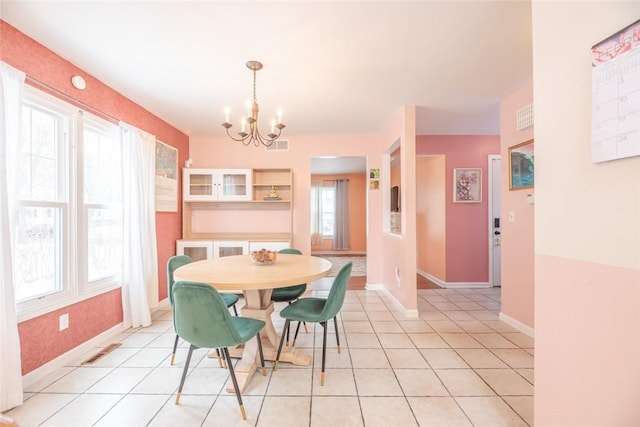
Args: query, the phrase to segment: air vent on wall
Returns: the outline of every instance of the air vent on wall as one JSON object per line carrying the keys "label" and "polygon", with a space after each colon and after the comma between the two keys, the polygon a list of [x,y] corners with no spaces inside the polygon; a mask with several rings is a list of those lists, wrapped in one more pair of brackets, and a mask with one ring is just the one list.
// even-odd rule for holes
{"label": "air vent on wall", "polygon": [[533,124],[533,104],[529,104],[519,109],[516,113],[516,126],[517,130],[522,130],[534,125]]}
{"label": "air vent on wall", "polygon": [[289,141],[287,140],[275,140],[272,145],[265,147],[266,152],[267,151],[288,151],[289,147]]}

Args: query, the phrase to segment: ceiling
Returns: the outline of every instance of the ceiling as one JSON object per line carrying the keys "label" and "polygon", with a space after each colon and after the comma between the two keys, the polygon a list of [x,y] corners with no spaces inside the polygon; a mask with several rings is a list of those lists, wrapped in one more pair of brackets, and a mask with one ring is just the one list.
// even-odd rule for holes
{"label": "ceiling", "polygon": [[499,100],[522,85],[532,75],[531,8],[530,1],[377,1],[309,2],[129,1],[2,1],[0,12],[2,19],[192,137],[222,135],[225,105],[231,108],[230,120],[239,131],[239,119],[252,92],[252,73],[244,65],[249,60],[260,60],[265,67],[257,73],[257,98],[260,105],[261,127],[265,132],[278,107],[283,108],[284,136],[378,135],[402,105],[417,105],[417,134],[497,134],[499,130]]}

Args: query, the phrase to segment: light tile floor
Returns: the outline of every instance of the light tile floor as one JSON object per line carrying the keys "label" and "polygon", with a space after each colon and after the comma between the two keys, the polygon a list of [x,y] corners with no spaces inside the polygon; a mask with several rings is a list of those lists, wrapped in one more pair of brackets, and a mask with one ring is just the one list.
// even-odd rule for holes
{"label": "light tile floor", "polygon": [[[170,311],[155,312],[153,326],[128,330],[106,343],[121,342],[121,346],[89,366],[79,364],[100,349],[95,349],[73,365],[63,367],[27,390],[25,404],[6,413],[21,426],[240,426],[404,426],[533,426],[533,340],[498,320],[500,289],[427,289],[418,291],[419,318],[405,318],[382,292],[361,290],[349,291],[339,319],[342,352],[338,355],[333,327],[329,329],[326,382],[324,388],[319,385],[322,339],[321,326],[309,324],[309,333],[302,333],[296,345],[314,354],[313,366],[299,367],[283,362],[275,373],[269,361],[266,378],[256,373],[243,397],[248,419],[242,422],[235,396],[223,390],[229,374],[203,349],[195,351],[180,404],[173,404],[188,346],[181,342],[174,366],[168,364],[174,336]],[[315,294],[326,295],[327,279],[313,284]],[[273,317],[277,328],[281,329],[283,323],[275,311]]]}

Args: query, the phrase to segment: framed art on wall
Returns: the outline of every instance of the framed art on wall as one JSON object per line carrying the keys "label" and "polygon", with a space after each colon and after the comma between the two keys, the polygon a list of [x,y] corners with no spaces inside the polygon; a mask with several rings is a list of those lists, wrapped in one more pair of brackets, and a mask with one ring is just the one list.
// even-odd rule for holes
{"label": "framed art on wall", "polygon": [[454,203],[478,203],[482,201],[482,168],[454,168]]}
{"label": "framed art on wall", "polygon": [[155,180],[155,208],[156,212],[178,212],[178,150],[171,146],[160,141],[156,140],[156,157]]}
{"label": "framed art on wall", "polygon": [[525,189],[534,187],[534,139],[513,146],[508,149],[509,163],[509,189],[514,190]]}

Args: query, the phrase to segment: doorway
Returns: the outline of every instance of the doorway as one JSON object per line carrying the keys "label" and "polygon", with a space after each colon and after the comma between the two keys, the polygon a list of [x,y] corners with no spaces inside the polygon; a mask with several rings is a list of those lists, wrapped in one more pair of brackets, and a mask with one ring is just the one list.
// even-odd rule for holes
{"label": "doorway", "polygon": [[[364,289],[366,284],[367,210],[368,177],[366,157],[312,157],[310,170],[311,188],[311,204],[310,208],[311,216],[311,255],[330,258],[341,262],[333,262],[337,265],[353,257],[354,265],[364,266],[359,272],[353,271],[349,282],[348,289]],[[348,193],[347,201],[348,207],[348,245],[334,245],[334,232],[336,232],[335,214],[336,210],[336,183],[339,179],[347,183]],[[333,277],[326,277],[325,282],[330,285]],[[317,285],[323,287],[322,279]]]}

